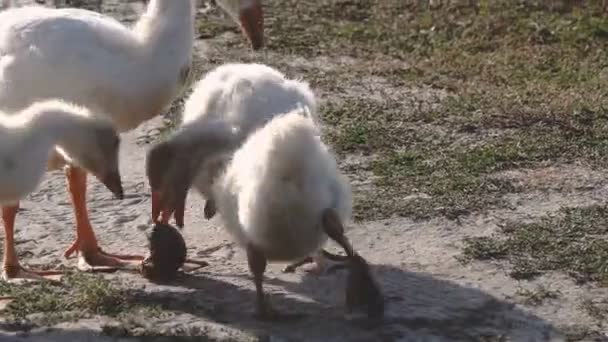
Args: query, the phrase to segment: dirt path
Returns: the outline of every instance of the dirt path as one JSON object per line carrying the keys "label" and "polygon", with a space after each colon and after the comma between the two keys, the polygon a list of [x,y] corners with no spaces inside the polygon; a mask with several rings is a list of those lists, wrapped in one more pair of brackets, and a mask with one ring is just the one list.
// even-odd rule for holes
{"label": "dirt path", "polygon": [[[462,253],[461,240],[468,235],[488,235],[496,231],[505,220],[532,220],[565,206],[584,206],[599,202],[608,195],[603,175],[589,178],[590,171],[583,169],[582,180],[575,177],[565,183],[578,185],[570,192],[525,192],[510,196],[512,207],[469,216],[460,220],[437,218],[421,222],[404,219],[392,219],[351,224],[349,234],[356,248],[372,263],[387,298],[387,321],[379,327],[367,326],[361,319],[345,317],[343,301],[344,272],[315,278],[301,271],[295,274],[281,274],[281,265],[271,265],[267,275],[266,287],[280,312],[303,314],[298,320],[273,324],[256,321],[252,316],[254,292],[243,252],[234,246],[223,231],[217,218],[209,222],[204,220],[202,201],[193,193],[189,198],[184,232],[190,255],[209,260],[211,266],[180,278],[174,285],[153,285],[137,274],[119,273],[102,276],[124,292],[138,308],[161,308],[157,310],[131,311],[122,316],[88,314],[75,319],[63,318],[48,324],[37,323],[44,314],[33,314],[19,324],[3,319],[0,323],[0,341],[120,341],[140,336],[156,336],[156,340],[174,341],[169,336],[181,336],[189,340],[282,341],[565,341],[564,331],[574,340],[602,341],[600,334],[588,335],[589,330],[606,332],[606,325],[593,319],[580,305],[582,298],[608,297],[608,289],[578,284],[564,274],[548,272],[532,281],[515,281],[502,264],[478,262],[463,264],[456,258]],[[125,199],[117,202],[96,180],[90,180],[88,194],[91,219],[103,248],[111,252],[146,253],[145,229],[150,228],[150,196],[144,173],[144,160],[147,147],[141,140],[165,125],[159,117],[124,135],[121,150],[121,169],[124,179]],[[63,173],[49,173],[38,191],[23,201],[17,224],[17,238],[24,263],[31,265],[47,263],[74,266],[74,260],[64,260],[60,255],[74,239],[73,213],[69,203]],[[125,21],[132,21],[136,16],[137,5],[106,0],[105,11]],[[558,300],[543,300],[536,305],[528,305],[523,290],[533,291],[541,285],[561,294]],[[221,38],[210,45],[208,60],[216,64],[229,60],[240,52],[220,50]],[[296,70],[303,65],[331,68],[332,60],[310,60],[286,57],[281,62]],[[257,56],[244,52],[246,60],[277,60],[283,57],[272,54]],[[353,177],[356,190],[366,187],[365,176]],[[370,88],[358,89],[355,85],[350,91],[374,95]],[[409,96],[424,96],[424,90],[410,89]],[[326,89],[317,91],[322,96],[332,93]],[[356,63],[351,60],[333,62]],[[507,177],[522,177],[516,173]]]}

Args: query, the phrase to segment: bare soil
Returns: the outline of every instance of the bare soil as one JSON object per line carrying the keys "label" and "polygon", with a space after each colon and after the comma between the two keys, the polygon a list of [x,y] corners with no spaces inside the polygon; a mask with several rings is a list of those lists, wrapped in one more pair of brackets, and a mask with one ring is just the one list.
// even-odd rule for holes
{"label": "bare soil", "polygon": [[[321,101],[326,133],[357,193],[355,218],[347,232],[356,249],[369,260],[387,298],[386,322],[377,326],[344,314],[344,272],[314,276],[304,271],[283,275],[280,265],[271,265],[266,273],[266,288],[280,312],[299,314],[298,319],[273,323],[256,321],[253,316],[254,290],[243,251],[232,243],[217,218],[207,222],[203,217],[203,202],[195,193],[189,196],[184,232],[189,257],[205,259],[211,266],[182,275],[169,285],[155,285],[136,273],[72,275],[64,286],[24,285],[23,289],[0,283],[0,294],[18,294],[23,300],[8,305],[0,315],[0,341],[119,341],[137,339],[160,341],[546,341],[608,341],[608,246],[597,243],[608,238],[599,218],[580,215],[570,223],[564,208],[582,209],[603,206],[608,195],[603,131],[607,104],[599,87],[606,74],[603,32],[608,32],[608,21],[586,6],[573,14],[554,13],[533,1],[510,12],[498,12],[504,1],[481,1],[475,12],[454,1],[424,12],[412,1],[277,1],[265,1],[268,48],[257,54],[246,49],[237,28],[215,11],[200,14],[201,37],[197,42],[197,76],[225,61],[265,62],[287,73],[310,81]],[[122,136],[121,165],[126,196],[119,202],[96,180],[89,180],[89,213],[102,247],[109,251],[146,254],[146,231],[151,230],[149,189],[144,173],[145,150],[178,122],[180,100],[170,112]],[[37,192],[24,199],[17,223],[17,246],[24,264],[75,267],[75,260],[63,260],[62,253],[75,236],[74,221],[62,172],[49,173]],[[132,23],[143,9],[140,4],[115,0],[106,0],[103,12]],[[558,227],[582,227],[577,236],[561,240],[570,230],[556,231],[555,248],[533,245],[535,235],[521,233],[549,230]],[[576,250],[567,265],[554,255],[560,250]],[[576,49],[587,43],[586,55],[577,57],[569,49]],[[551,58],[556,76],[539,64]],[[588,256],[577,265],[577,254]]]}

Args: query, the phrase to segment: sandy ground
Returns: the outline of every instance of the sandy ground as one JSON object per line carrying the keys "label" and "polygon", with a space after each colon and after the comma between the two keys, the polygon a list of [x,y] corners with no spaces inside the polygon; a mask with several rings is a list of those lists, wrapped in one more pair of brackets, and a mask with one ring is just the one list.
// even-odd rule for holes
{"label": "sandy ground", "polygon": [[[459,244],[464,236],[490,234],[506,219],[526,220],[544,215],[561,207],[585,205],[599,201],[608,194],[603,177],[582,170],[579,178],[574,171],[548,170],[573,188],[567,192],[522,193],[512,198],[512,210],[498,211],[463,219],[459,222],[440,219],[417,223],[404,219],[352,224],[349,235],[357,249],[371,262],[387,298],[387,313],[385,323],[377,327],[366,326],[362,320],[345,317],[343,300],[344,272],[318,277],[299,271],[295,274],[281,274],[281,265],[272,265],[267,272],[266,287],[280,311],[304,314],[301,319],[273,324],[255,321],[252,315],[254,292],[243,252],[231,243],[217,219],[204,221],[202,202],[197,195],[190,195],[187,211],[185,234],[190,256],[208,259],[212,266],[182,277],[172,286],[153,285],[136,274],[122,272],[105,276],[116,279],[145,303],[166,305],[174,314],[169,318],[130,317],[138,329],[156,332],[165,336],[194,334],[205,336],[204,340],[271,341],[563,341],[560,331],[566,326],[584,326],[606,334],[608,326],[593,321],[580,307],[581,298],[607,297],[608,290],[588,285],[578,285],[563,274],[547,274],[531,282],[513,280],[501,265],[485,263],[461,264],[455,257],[462,253]],[[142,138],[163,125],[159,117],[122,137],[121,162],[126,198],[119,202],[96,180],[89,180],[90,216],[103,248],[111,252],[145,253],[146,249],[145,229],[150,227],[150,194],[144,175],[144,161],[147,145],[138,144]],[[69,203],[63,173],[49,173],[37,192],[23,201],[17,227],[18,250],[24,252],[23,261],[29,265],[47,263],[74,266],[75,261],[62,259],[62,252],[74,239],[73,213]],[[127,339],[107,335],[108,327],[119,327],[128,323],[105,317],[93,317],[89,319],[38,328],[25,332],[0,324],[0,341],[110,341]],[[539,283],[561,292],[560,299],[544,301],[540,306],[524,306],[516,294],[519,288],[534,288]],[[107,3],[105,9],[128,22],[137,15],[129,8]],[[503,176],[524,178],[521,172]],[[598,336],[584,340],[603,340]]]}

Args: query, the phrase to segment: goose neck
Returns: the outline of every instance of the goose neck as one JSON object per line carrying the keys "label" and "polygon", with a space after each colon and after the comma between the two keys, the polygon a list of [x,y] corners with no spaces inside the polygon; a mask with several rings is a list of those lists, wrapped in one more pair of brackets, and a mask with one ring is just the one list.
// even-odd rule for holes
{"label": "goose neck", "polygon": [[147,47],[149,52],[153,53],[166,52],[172,53],[185,52],[191,52],[194,35],[194,5],[192,0],[151,0],[145,12],[137,23],[134,29],[144,47]]}

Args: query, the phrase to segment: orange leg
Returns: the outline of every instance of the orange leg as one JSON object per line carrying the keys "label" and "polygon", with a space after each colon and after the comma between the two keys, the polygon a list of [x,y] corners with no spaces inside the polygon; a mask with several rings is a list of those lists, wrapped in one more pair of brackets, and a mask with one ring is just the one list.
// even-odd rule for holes
{"label": "orange leg", "polygon": [[140,261],[144,259],[143,256],[127,255],[114,255],[103,252],[99,247],[97,240],[89,219],[86,204],[86,185],[87,176],[85,171],[75,166],[68,166],[66,173],[68,182],[68,186],[75,214],[77,239],[63,254],[68,259],[74,252],[79,251],[82,255],[84,260],[89,267],[102,266],[116,269],[127,265],[123,260],[135,260]]}
{"label": "orange leg", "polygon": [[19,204],[11,206],[2,206],[2,216],[5,232],[5,242],[3,266],[3,273],[2,275],[5,280],[28,279],[43,279],[44,276],[60,275],[63,272],[55,271],[27,271],[20,266],[15,249],[14,234],[14,225],[17,213],[19,208]]}

